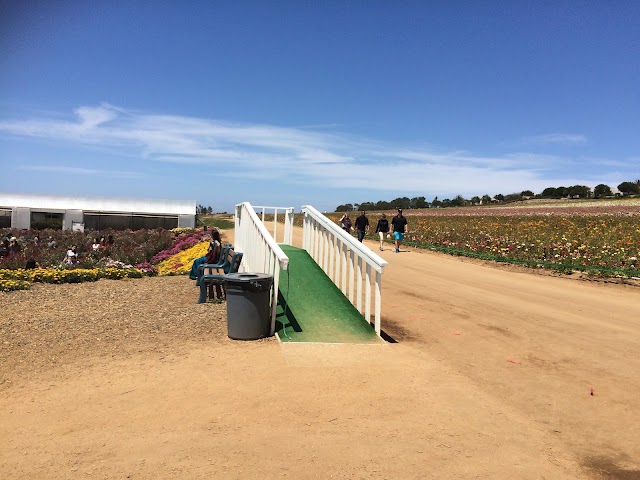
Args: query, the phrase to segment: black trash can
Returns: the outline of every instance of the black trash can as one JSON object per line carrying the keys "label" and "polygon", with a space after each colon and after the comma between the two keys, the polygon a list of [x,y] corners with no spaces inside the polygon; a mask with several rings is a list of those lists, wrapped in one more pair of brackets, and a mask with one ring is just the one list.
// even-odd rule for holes
{"label": "black trash can", "polygon": [[224,280],[226,292],[228,336],[233,339],[242,340],[253,340],[270,336],[271,311],[270,306],[270,292],[273,281],[273,275],[258,273],[232,273],[224,276]]}

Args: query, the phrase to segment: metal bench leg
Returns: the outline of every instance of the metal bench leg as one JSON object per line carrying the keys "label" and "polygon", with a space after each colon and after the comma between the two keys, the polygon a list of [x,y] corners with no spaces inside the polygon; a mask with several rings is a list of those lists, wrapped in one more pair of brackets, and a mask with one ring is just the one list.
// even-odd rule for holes
{"label": "metal bench leg", "polygon": [[215,287],[216,291],[216,295],[218,299],[226,299],[226,290],[224,287],[224,285],[220,285],[220,283],[218,282]]}
{"label": "metal bench leg", "polygon": [[207,290],[208,286],[206,282],[202,281],[200,285],[200,293],[197,304],[206,303],[207,295]]}

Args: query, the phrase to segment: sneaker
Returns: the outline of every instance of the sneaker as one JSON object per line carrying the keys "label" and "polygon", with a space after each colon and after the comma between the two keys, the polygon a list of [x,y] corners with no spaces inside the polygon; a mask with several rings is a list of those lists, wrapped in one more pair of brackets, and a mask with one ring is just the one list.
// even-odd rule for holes
{"label": "sneaker", "polygon": [[383,248],[381,247],[379,247],[380,251],[383,251]]}
{"label": "sneaker", "polygon": [[395,250],[395,253],[399,253],[399,249],[397,247]]}

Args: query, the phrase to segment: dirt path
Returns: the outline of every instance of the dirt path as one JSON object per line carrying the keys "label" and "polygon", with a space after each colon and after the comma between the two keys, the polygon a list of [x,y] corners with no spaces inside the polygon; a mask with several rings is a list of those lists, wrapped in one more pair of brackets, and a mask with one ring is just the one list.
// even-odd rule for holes
{"label": "dirt path", "polygon": [[[197,292],[185,277],[149,279],[144,283],[113,283],[120,306],[149,299],[147,310],[136,306],[129,322],[112,322],[109,335],[93,341],[89,326],[115,299],[106,297],[100,283],[71,286],[43,286],[32,291],[0,295],[4,326],[11,320],[11,332],[23,325],[40,330],[37,349],[28,343],[1,349],[13,363],[0,366],[3,382],[0,386],[0,470],[2,478],[305,478],[354,478],[361,479],[454,478],[523,479],[640,478],[639,396],[640,287],[587,282],[501,269],[429,252],[384,253],[390,264],[383,276],[383,329],[399,343],[376,346],[322,345],[281,345],[274,341],[234,342],[224,337],[224,313],[214,304],[196,305]],[[47,326],[33,320],[33,313],[45,299],[78,335],[71,335],[61,360],[32,372],[15,357],[47,354]],[[65,315],[69,298],[59,294],[57,308],[51,298],[63,287],[81,289],[73,308],[93,305],[85,316]],[[145,333],[154,318],[167,328],[150,336]],[[175,332],[181,321],[191,336]],[[215,327],[203,328],[202,318],[209,319]],[[83,348],[72,349],[76,338],[81,338]],[[153,309],[159,302],[169,308]]]}

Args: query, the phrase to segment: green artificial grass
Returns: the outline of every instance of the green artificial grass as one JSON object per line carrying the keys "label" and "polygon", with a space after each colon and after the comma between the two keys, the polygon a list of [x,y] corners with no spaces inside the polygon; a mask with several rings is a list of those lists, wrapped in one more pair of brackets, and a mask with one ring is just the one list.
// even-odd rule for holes
{"label": "green artificial grass", "polygon": [[382,341],[371,326],[315,262],[305,250],[285,245],[280,246],[289,258],[289,270],[281,270],[279,284],[279,297],[276,322],[276,330],[282,342],[358,343],[378,343]]}

